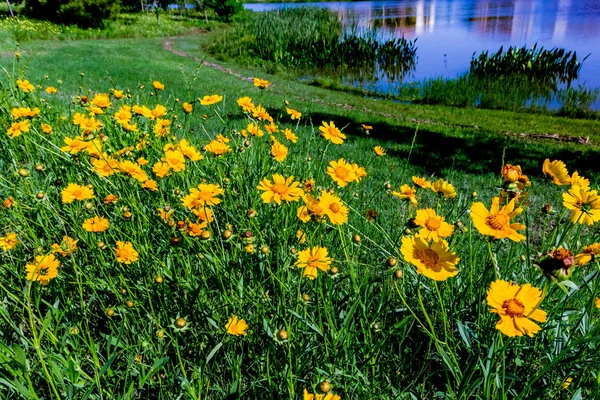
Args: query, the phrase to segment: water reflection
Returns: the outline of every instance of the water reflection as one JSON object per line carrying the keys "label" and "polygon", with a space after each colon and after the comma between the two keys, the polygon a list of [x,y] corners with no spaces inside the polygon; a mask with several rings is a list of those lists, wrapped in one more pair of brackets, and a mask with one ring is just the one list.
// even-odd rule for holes
{"label": "water reflection", "polygon": [[[502,46],[531,46],[536,43],[547,48],[560,47],[577,51],[580,60],[588,53],[592,53],[584,64],[578,83],[593,87],[600,87],[600,2],[592,0],[403,0],[399,1],[383,1],[310,3],[246,4],[247,8],[262,11],[281,7],[314,6],[327,7],[337,12],[340,18],[347,22],[354,21],[364,28],[378,27],[387,36],[417,39],[419,62],[412,78],[416,80],[433,77],[455,77],[468,71],[472,54],[484,50],[496,51]],[[379,82],[379,88],[385,90],[386,82]]]}

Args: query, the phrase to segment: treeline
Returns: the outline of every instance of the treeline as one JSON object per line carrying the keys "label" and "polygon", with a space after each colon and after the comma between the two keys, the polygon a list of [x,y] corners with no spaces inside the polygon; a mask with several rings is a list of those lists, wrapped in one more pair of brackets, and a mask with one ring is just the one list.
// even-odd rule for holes
{"label": "treeline", "polygon": [[[25,16],[37,19],[50,21],[55,23],[67,25],[76,25],[83,28],[100,28],[108,21],[115,19],[120,12],[138,12],[142,11],[159,13],[170,8],[177,8],[187,10],[193,9],[205,14],[207,10],[212,10],[214,14],[225,21],[229,21],[234,14],[240,12],[243,8],[242,0],[156,0],[152,1],[144,0],[24,0],[19,8]],[[10,2],[6,3],[10,6]]]}

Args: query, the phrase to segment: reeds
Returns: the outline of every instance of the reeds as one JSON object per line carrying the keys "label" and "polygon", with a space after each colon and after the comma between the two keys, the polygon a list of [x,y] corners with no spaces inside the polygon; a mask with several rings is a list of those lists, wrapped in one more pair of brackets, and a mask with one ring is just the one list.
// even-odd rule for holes
{"label": "reeds", "polygon": [[[562,83],[569,85],[578,78],[583,63],[578,61],[576,52],[567,51],[561,48],[555,48],[548,50],[543,47],[537,48],[537,42],[532,48],[522,47],[510,47],[504,52],[502,46],[497,53],[490,54],[486,51],[482,52],[476,58],[474,53],[470,65],[470,73],[474,76],[480,78],[491,78],[517,76],[524,77],[531,81],[537,81],[551,84],[556,88],[557,84]],[[586,56],[582,62],[588,57]]]}
{"label": "reeds", "polygon": [[258,59],[294,68],[309,69],[331,67],[349,69],[361,68],[375,72],[380,68],[392,80],[402,76],[405,72],[414,68],[416,57],[416,47],[414,42],[401,38],[381,40],[376,30],[360,30],[355,24],[345,27],[334,12],[320,8],[302,7],[285,9],[251,15],[236,26],[210,49],[213,54],[238,58]]}

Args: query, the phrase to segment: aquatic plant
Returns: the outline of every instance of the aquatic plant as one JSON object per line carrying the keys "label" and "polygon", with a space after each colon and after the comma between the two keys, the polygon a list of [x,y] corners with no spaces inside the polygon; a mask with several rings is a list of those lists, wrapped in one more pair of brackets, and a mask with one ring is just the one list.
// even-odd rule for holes
{"label": "aquatic plant", "polygon": [[485,50],[476,57],[474,52],[470,66],[470,73],[474,76],[480,78],[491,78],[515,76],[523,76],[532,81],[539,81],[549,83],[555,88],[559,82],[569,84],[578,78],[583,62],[589,55],[579,63],[576,52],[567,51],[561,48],[555,48],[548,50],[543,47],[537,48],[537,42],[532,48],[522,47],[510,47],[504,52],[502,46],[498,52],[491,54]]}

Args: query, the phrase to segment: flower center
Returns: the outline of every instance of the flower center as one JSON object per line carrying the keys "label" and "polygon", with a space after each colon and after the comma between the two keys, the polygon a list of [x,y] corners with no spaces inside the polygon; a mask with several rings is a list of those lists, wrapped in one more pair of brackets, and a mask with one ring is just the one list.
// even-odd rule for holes
{"label": "flower center", "polygon": [[498,230],[503,229],[509,222],[509,218],[506,214],[500,213],[496,213],[498,214],[491,215],[486,218],[486,224],[492,228]]}
{"label": "flower center", "polygon": [[511,317],[522,317],[524,313],[525,309],[525,308],[524,304],[520,301],[514,298],[513,299],[505,300],[502,305],[502,307],[507,314]]}
{"label": "flower center", "polygon": [[344,179],[345,178],[348,176],[348,170],[345,168],[341,166],[338,166],[335,171],[337,176],[340,178]]}
{"label": "flower center", "polygon": [[333,203],[331,205],[330,203],[329,209],[334,213],[335,213],[339,212],[340,208],[339,204]]}
{"label": "flower center", "polygon": [[438,262],[439,261],[439,257],[437,253],[433,250],[432,250],[428,248],[418,251],[417,256],[418,259],[424,264],[428,267],[431,268],[435,266]]}
{"label": "flower center", "polygon": [[432,231],[436,231],[440,228],[441,224],[441,221],[432,217],[425,222],[425,226],[428,230]]}
{"label": "flower center", "polygon": [[272,186],[271,190],[275,193],[282,195],[286,193],[287,191],[287,187],[286,185],[281,183],[277,183]]}

